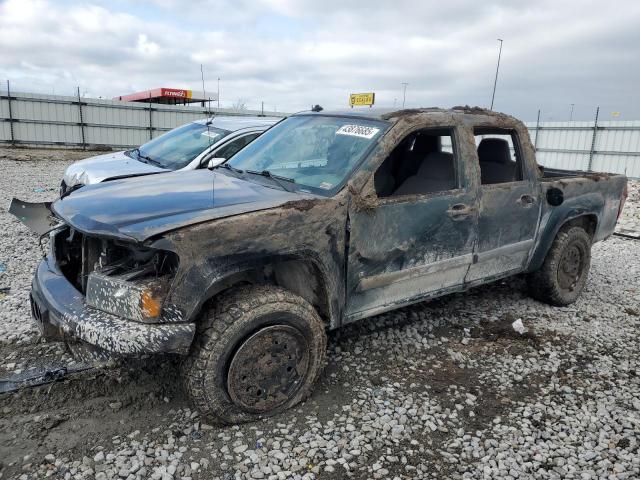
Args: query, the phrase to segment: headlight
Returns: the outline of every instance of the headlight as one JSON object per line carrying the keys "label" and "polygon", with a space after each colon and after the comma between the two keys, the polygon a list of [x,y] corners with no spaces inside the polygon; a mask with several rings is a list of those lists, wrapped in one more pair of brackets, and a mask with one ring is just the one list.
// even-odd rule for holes
{"label": "headlight", "polygon": [[88,275],[86,294],[86,301],[87,305],[112,314],[132,320],[142,322],[155,322],[160,317],[163,303],[169,288],[170,280],[168,276],[145,278],[131,280],[129,274],[115,275],[108,275],[99,271],[95,271]]}

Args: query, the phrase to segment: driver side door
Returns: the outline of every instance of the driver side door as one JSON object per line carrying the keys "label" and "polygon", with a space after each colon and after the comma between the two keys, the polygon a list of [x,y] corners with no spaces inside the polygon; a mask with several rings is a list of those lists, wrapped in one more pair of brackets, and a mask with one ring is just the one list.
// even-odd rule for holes
{"label": "driver side door", "polygon": [[353,321],[461,288],[473,259],[473,250],[477,234],[476,182],[474,173],[468,172],[464,160],[467,142],[459,141],[464,133],[453,124],[448,127],[415,131],[408,134],[380,166],[372,178],[375,197],[370,209],[361,209],[356,201],[352,201],[349,212],[349,227],[350,239],[348,255],[346,322]]}

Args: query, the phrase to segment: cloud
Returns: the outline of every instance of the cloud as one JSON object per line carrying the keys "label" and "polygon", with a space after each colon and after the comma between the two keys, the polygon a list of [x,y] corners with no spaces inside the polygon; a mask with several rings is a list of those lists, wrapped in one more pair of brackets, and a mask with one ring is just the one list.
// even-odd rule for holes
{"label": "cloud", "polygon": [[241,97],[254,109],[264,100],[265,107],[294,112],[318,103],[328,108],[343,108],[351,91],[375,91],[378,104],[390,107],[402,101],[402,82],[408,82],[407,106],[489,105],[498,51],[497,37],[505,39],[495,105],[497,109],[531,120],[540,107],[543,119],[564,119],[571,103],[576,103],[576,115],[591,119],[596,105],[603,105],[603,111],[621,111],[624,118],[640,118],[640,99],[638,94],[640,39],[640,3],[633,1],[611,1],[606,9],[595,0],[558,2],[549,0],[525,1],[502,0],[472,1],[343,1],[281,0],[195,1],[159,0],[128,3],[122,0],[85,2],[42,0],[0,0],[0,76],[11,79],[14,90],[72,94],[77,84],[96,95],[108,97],[160,86],[200,89],[200,63],[204,65],[208,91],[216,91],[216,79],[220,76],[222,105],[230,105]]}

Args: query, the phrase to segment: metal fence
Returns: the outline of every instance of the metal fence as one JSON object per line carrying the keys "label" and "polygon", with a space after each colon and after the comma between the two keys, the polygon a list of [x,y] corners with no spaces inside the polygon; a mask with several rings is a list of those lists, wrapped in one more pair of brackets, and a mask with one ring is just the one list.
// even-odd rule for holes
{"label": "metal fence", "polygon": [[[185,123],[208,116],[210,112],[222,115],[251,115],[284,116],[279,112],[248,110],[239,112],[231,109],[209,109],[198,106],[167,105],[117,101],[76,97],[9,92],[8,88],[0,93],[0,144],[81,147],[105,146],[119,148],[139,146],[154,137]],[[538,163],[549,167],[574,170],[590,170],[625,174],[630,177],[640,178],[640,121],[598,121],[597,114],[594,121],[552,122],[527,122],[527,126],[537,150]]]}
{"label": "metal fence", "polygon": [[640,121],[598,121],[597,115],[595,121],[549,122],[530,122],[526,123],[537,152],[538,163],[551,168],[619,173],[636,178],[640,178]]}
{"label": "metal fence", "polygon": [[105,146],[119,148],[125,148],[138,146],[171,129],[194,120],[205,118],[211,114],[247,116],[251,115],[270,116],[283,116],[282,113],[267,111],[220,109],[197,106],[172,105],[117,101],[89,98],[12,92],[8,88],[0,93],[0,144],[39,146],[56,146],[89,148]]}

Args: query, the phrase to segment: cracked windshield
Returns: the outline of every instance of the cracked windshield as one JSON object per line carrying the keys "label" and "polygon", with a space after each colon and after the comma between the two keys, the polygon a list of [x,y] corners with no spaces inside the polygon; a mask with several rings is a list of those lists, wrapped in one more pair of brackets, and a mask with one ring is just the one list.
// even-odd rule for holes
{"label": "cracked windshield", "polygon": [[360,119],[316,115],[301,115],[288,118],[269,130],[236,155],[228,162],[231,167],[246,172],[278,177],[320,193],[332,192],[341,185],[348,173],[352,171],[368,150],[388,126],[385,122]]}

